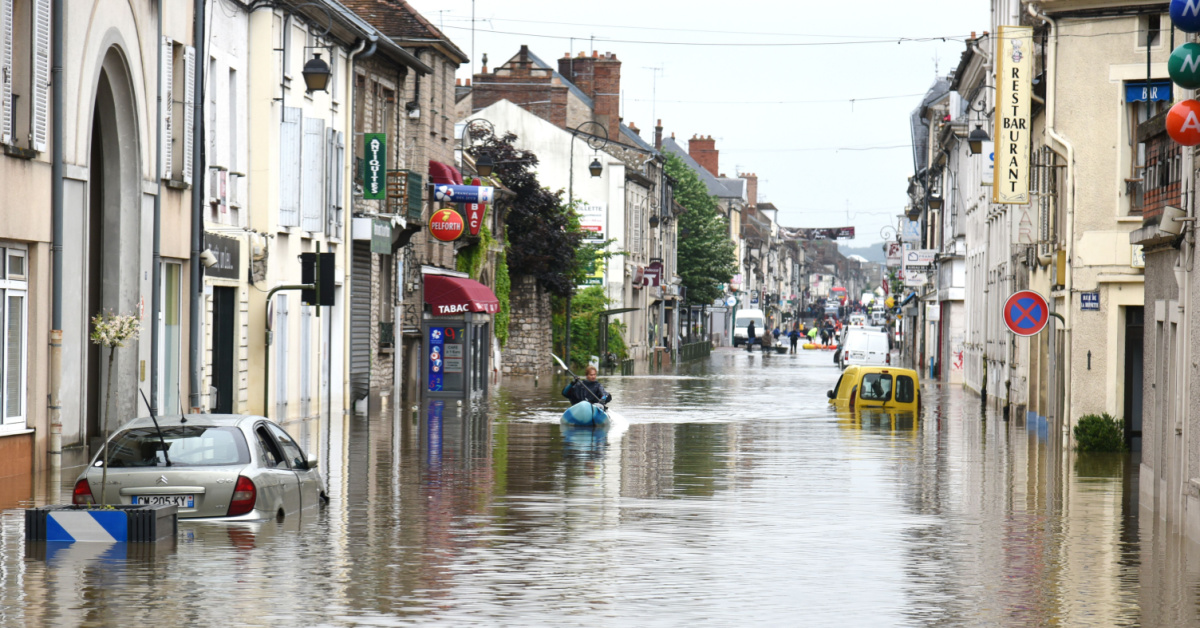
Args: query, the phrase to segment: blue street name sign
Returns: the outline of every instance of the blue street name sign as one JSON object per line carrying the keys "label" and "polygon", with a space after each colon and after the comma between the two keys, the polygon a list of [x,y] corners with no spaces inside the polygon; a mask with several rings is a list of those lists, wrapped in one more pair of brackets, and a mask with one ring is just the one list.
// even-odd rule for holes
{"label": "blue street name sign", "polygon": [[1086,311],[1091,310],[1096,311],[1100,310],[1100,294],[1097,290],[1096,292],[1084,292],[1080,293],[1081,299],[1081,309]]}

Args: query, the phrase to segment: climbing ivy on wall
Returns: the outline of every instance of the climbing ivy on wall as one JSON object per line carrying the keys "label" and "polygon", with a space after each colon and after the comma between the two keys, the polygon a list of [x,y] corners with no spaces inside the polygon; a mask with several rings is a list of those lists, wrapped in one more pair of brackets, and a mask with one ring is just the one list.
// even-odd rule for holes
{"label": "climbing ivy on wall", "polygon": [[495,277],[495,293],[498,299],[500,308],[494,317],[494,332],[502,347],[506,346],[509,335],[509,325],[511,318],[511,307],[510,303],[511,283],[507,261],[507,252],[502,252],[497,255]]}

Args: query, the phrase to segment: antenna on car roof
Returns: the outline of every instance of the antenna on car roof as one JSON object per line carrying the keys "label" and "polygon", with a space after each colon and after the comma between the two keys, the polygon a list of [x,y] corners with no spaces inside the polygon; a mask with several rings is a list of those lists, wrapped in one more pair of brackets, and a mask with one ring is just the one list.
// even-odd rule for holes
{"label": "antenna on car roof", "polygon": [[167,467],[172,466],[169,458],[167,445],[156,416],[154,410],[149,403],[144,392],[139,387],[139,392],[150,413],[150,415],[158,433],[162,450]]}

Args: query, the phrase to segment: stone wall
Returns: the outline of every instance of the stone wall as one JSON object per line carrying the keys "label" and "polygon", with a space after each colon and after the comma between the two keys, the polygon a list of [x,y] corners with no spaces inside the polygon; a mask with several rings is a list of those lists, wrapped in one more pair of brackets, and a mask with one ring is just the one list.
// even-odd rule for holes
{"label": "stone wall", "polygon": [[511,317],[508,342],[504,349],[502,362],[504,375],[546,375],[552,371],[552,318],[549,293],[542,288],[532,276],[522,275],[512,277],[512,287],[510,295]]}

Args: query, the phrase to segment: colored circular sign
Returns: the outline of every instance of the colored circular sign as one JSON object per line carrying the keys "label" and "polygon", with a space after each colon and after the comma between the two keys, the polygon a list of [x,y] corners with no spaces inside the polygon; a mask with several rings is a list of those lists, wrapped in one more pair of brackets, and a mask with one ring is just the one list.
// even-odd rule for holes
{"label": "colored circular sign", "polygon": [[735,306],[738,302],[737,297],[731,295],[731,296],[727,297],[725,301],[726,306],[731,307]]}
{"label": "colored circular sign", "polygon": [[1014,292],[1006,302],[1003,309],[1003,316],[1004,322],[1010,331],[1017,335],[1026,336],[1036,335],[1043,330],[1049,320],[1049,310],[1046,300],[1039,293],[1027,290]]}
{"label": "colored circular sign", "polygon": [[464,222],[462,217],[455,210],[448,208],[443,208],[434,212],[429,223],[429,231],[434,238],[440,241],[447,242],[453,241],[459,238],[462,234],[464,230]]}
{"label": "colored circular sign", "polygon": [[1200,87],[1200,43],[1188,42],[1177,47],[1171,54],[1168,60],[1168,70],[1171,80],[1177,85],[1186,89],[1195,89]]}
{"label": "colored circular sign", "polygon": [[1200,32],[1200,4],[1193,0],[1171,0],[1169,10],[1172,25],[1187,33],[1195,33]]}
{"label": "colored circular sign", "polygon": [[1170,137],[1176,142],[1185,146],[1194,146],[1200,144],[1200,102],[1190,99],[1176,103],[1169,111],[1166,120],[1166,129]]}

